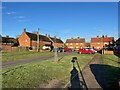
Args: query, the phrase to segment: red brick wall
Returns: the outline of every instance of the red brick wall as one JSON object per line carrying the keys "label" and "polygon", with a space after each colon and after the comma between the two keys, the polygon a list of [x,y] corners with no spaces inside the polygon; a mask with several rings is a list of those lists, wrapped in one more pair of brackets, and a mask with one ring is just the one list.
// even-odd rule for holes
{"label": "red brick wall", "polygon": [[2,51],[5,52],[11,52],[12,50],[12,45],[1,45],[3,46],[0,45],[1,48],[2,46]]}
{"label": "red brick wall", "polygon": [[[109,42],[106,42],[104,43],[104,42],[93,42],[93,43],[91,43],[91,47],[94,47],[95,49],[102,49],[104,45],[105,46],[105,45],[109,45]],[[107,44],[106,44],[107,43]]]}
{"label": "red brick wall", "polygon": [[29,47],[30,47],[30,39],[24,31],[21,36],[20,36],[18,40],[20,45],[20,46]]}
{"label": "red brick wall", "polygon": [[86,47],[85,43],[80,44],[82,43],[66,43],[66,45],[68,48],[72,48],[73,46],[74,50],[76,48],[82,48]]}
{"label": "red brick wall", "polygon": [[54,43],[53,46],[62,47],[65,45],[61,43]]}
{"label": "red brick wall", "polygon": [[[40,47],[41,47],[46,44],[51,44],[51,42],[40,41],[39,43]],[[31,45],[35,50],[37,46],[37,41],[31,41]]]}

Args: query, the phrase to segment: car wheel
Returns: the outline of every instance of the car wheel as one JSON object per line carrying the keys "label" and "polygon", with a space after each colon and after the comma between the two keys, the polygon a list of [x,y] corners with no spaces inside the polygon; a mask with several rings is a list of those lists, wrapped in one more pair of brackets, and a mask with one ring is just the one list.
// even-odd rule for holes
{"label": "car wheel", "polygon": [[78,53],[79,55],[79,52]]}
{"label": "car wheel", "polygon": [[92,54],[91,51],[90,54]]}

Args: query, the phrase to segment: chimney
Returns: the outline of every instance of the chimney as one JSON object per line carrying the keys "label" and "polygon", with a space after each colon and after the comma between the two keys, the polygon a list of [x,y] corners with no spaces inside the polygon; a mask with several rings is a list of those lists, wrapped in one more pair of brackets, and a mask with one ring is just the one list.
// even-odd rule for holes
{"label": "chimney", "polygon": [[56,39],[56,36],[53,37]]}
{"label": "chimney", "polygon": [[26,32],[26,28],[24,26],[24,32]]}
{"label": "chimney", "polygon": [[73,37],[70,38],[73,40]]}
{"label": "chimney", "polygon": [[81,37],[77,37],[78,41],[80,38]]}
{"label": "chimney", "polygon": [[96,37],[99,38],[99,36]]}
{"label": "chimney", "polygon": [[9,35],[6,35],[6,38],[9,38]]}
{"label": "chimney", "polygon": [[107,38],[107,35],[104,36]]}
{"label": "chimney", "polygon": [[47,36],[50,38],[50,35]]}
{"label": "chimney", "polygon": [[47,37],[47,34],[44,35]]}
{"label": "chimney", "polygon": [[104,38],[104,35],[102,35],[102,38]]}

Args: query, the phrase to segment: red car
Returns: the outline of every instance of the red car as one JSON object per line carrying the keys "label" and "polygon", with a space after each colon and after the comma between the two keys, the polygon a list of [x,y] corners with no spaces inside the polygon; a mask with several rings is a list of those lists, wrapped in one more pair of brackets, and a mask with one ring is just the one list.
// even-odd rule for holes
{"label": "red car", "polygon": [[79,49],[78,51],[78,55],[80,52],[80,54],[84,53],[82,54],[92,54],[96,53],[92,50],[88,49],[83,48],[85,49]]}
{"label": "red car", "polygon": [[72,49],[70,48],[64,48],[64,52],[72,52]]}

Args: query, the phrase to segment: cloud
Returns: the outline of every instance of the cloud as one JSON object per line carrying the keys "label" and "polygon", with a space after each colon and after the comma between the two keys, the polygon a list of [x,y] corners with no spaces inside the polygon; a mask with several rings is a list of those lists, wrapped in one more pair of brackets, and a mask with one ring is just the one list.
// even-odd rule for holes
{"label": "cloud", "polygon": [[13,17],[16,19],[25,19],[25,16],[15,16],[17,17]]}
{"label": "cloud", "polygon": [[29,22],[30,20],[18,19],[20,20],[16,20],[19,22]]}
{"label": "cloud", "polygon": [[24,19],[26,17],[22,16],[17,17],[20,19]]}
{"label": "cloud", "polygon": [[12,11],[13,12],[8,12],[5,14],[11,15],[12,14],[16,14],[16,12]]}

